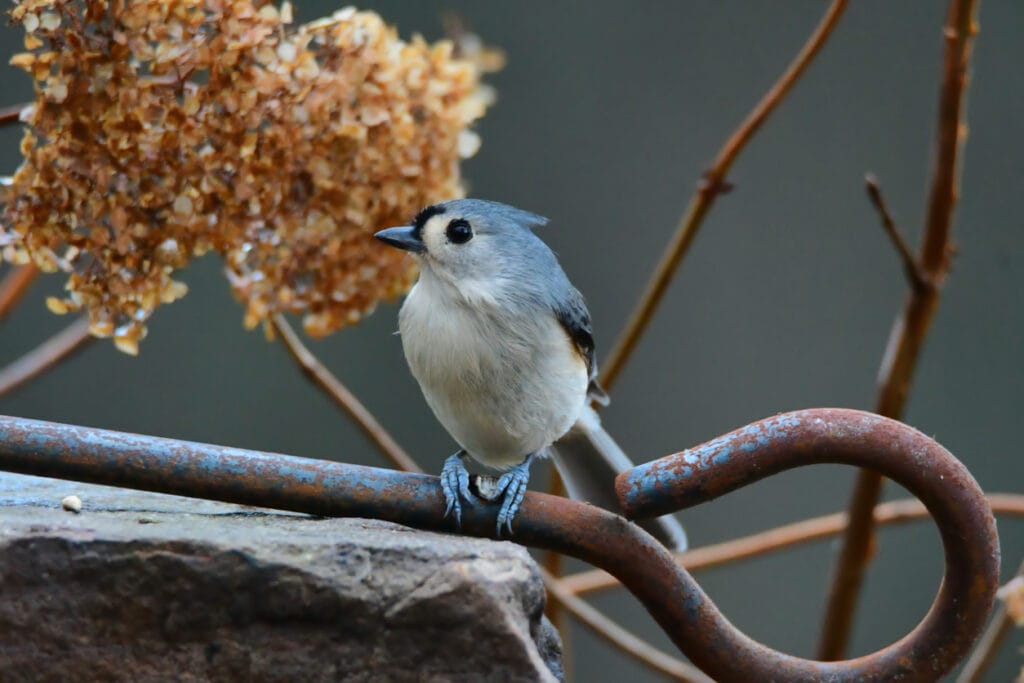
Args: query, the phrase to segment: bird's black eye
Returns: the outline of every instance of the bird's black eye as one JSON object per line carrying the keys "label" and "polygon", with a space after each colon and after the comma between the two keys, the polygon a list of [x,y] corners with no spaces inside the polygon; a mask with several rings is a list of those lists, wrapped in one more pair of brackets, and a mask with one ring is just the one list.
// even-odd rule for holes
{"label": "bird's black eye", "polygon": [[468,242],[473,236],[473,231],[468,221],[464,219],[454,219],[448,223],[446,230],[446,236],[449,242],[456,244],[462,244]]}

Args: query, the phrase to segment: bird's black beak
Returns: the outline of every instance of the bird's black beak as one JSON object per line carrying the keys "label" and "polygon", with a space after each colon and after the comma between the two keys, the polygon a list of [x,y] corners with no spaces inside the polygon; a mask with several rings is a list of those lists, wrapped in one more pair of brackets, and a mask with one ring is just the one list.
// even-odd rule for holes
{"label": "bird's black beak", "polygon": [[374,234],[376,238],[394,247],[414,253],[423,253],[426,248],[418,232],[414,226],[401,226],[384,229]]}

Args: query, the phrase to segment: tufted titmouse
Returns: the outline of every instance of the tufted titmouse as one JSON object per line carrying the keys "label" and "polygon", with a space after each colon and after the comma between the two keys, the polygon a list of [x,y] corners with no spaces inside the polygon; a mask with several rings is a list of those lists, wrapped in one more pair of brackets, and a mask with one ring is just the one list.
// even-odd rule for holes
{"label": "tufted titmouse", "polygon": [[[419,263],[421,275],[400,309],[399,325],[405,356],[431,410],[462,449],[447,459],[440,475],[449,513],[461,519],[461,501],[475,503],[463,457],[467,454],[486,466],[503,471],[494,488],[503,501],[497,519],[498,533],[510,525],[525,493],[532,459],[551,454],[571,496],[617,511],[613,482],[616,474],[633,465],[604,429],[589,402],[607,403],[607,397],[596,381],[595,349],[589,314],[580,294],[571,284],[551,251],[531,230],[548,222],[546,218],[496,202],[465,198],[427,206],[407,225],[376,232],[377,239],[411,253]],[[686,533],[673,517],[645,521],[643,525],[666,545],[679,550],[686,548]]]}

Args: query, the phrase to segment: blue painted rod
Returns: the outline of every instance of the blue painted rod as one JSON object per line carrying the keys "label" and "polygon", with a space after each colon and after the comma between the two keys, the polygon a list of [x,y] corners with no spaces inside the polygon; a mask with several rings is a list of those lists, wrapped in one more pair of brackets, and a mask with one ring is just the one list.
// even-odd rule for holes
{"label": "blue painted rod", "polygon": [[[789,468],[820,463],[840,463],[876,469],[906,487],[923,501],[937,523],[944,543],[946,570],[936,600],[920,624],[906,637],[868,656],[840,662],[818,662],[793,657],[764,646],[741,633],[721,613],[674,557],[635,524],[600,508],[541,493],[528,493],[512,526],[515,541],[577,557],[612,574],[640,600],[673,641],[695,664],[718,681],[935,681],[964,657],[983,627],[998,587],[999,553],[994,521],[985,496],[965,468],[937,443],[902,423],[855,410],[818,409],[789,413],[757,422],[707,443],[624,472],[615,484],[624,512],[632,518],[653,517],[704,502]],[[443,498],[437,477],[24,419],[0,416],[0,470],[204,498],[319,515],[375,518],[435,531],[457,531],[443,516]],[[483,504],[464,508],[461,533],[493,538],[497,505]]]}

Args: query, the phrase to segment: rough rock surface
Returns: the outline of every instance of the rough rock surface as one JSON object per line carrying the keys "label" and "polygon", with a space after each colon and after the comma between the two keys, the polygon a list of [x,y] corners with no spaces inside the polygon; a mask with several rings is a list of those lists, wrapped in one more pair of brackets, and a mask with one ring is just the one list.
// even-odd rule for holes
{"label": "rough rock surface", "polygon": [[[0,473],[0,681],[25,681],[552,681],[561,677],[559,637],[543,617],[544,591],[535,566],[525,549],[512,544],[426,533],[379,521],[315,518],[175,497]],[[61,499],[73,493],[83,500],[81,514],[61,509]]]}

